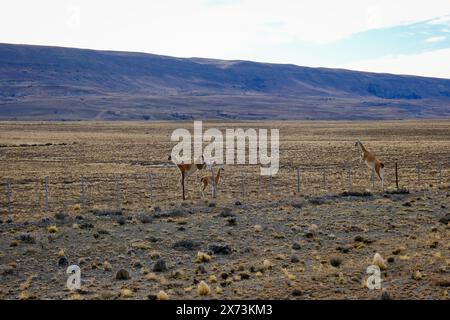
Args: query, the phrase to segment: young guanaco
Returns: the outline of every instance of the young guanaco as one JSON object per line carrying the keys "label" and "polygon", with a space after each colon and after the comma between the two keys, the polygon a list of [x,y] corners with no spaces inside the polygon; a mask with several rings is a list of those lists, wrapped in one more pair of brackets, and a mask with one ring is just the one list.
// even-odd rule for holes
{"label": "young guanaco", "polygon": [[200,189],[202,194],[202,198],[204,195],[204,190],[208,187],[206,186],[211,185],[213,188],[213,181],[215,184],[216,189],[220,181],[221,176],[221,172],[225,170],[224,169],[223,167],[220,167],[217,172],[213,180],[212,174],[210,175],[206,175],[202,177],[201,176],[200,183],[201,181]]}

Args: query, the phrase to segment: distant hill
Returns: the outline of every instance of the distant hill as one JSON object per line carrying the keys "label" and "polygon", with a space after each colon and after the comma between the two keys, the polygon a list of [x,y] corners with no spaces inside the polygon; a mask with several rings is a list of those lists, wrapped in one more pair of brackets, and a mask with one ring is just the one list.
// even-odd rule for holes
{"label": "distant hill", "polygon": [[444,79],[369,73],[337,69],[313,68],[290,65],[194,58],[179,58],[140,53],[101,51],[54,47],[0,44],[0,119],[39,120],[81,120],[85,119],[110,120],[243,119],[397,119],[450,117],[450,80]]}

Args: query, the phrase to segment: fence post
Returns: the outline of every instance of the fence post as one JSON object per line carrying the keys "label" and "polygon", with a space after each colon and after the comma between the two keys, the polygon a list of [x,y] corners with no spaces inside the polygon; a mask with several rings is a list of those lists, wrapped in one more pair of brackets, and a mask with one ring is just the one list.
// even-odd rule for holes
{"label": "fence post", "polygon": [[396,185],[396,189],[399,190],[399,183],[398,168],[398,164],[399,163],[395,162],[395,177]]}
{"label": "fence post", "polygon": [[271,194],[273,192],[273,188],[272,175],[271,168],[269,168],[269,193]]}
{"label": "fence post", "polygon": [[257,195],[259,199],[262,193],[263,180],[263,176],[260,174],[258,174],[258,190]]}
{"label": "fence post", "polygon": [[45,211],[48,211],[49,209],[49,184],[48,186],[49,180],[47,175],[44,179],[44,207]]}
{"label": "fence post", "polygon": [[241,194],[244,199],[245,196],[245,185],[244,174],[243,170],[240,171],[241,179]]}
{"label": "fence post", "polygon": [[85,207],[86,202],[85,189],[85,183],[84,178],[85,177],[81,176],[81,182],[80,180],[81,188],[80,193],[81,191],[80,199],[80,203],[81,209],[84,209]]}
{"label": "fence post", "polygon": [[151,201],[153,198],[153,174],[151,173],[150,172],[148,176],[149,180],[149,197]]}
{"label": "fence post", "polygon": [[322,168],[323,184],[324,189],[326,192],[328,188],[327,183],[327,179],[326,172],[325,168]]}
{"label": "fence post", "polygon": [[115,178],[115,202],[116,210],[119,211],[121,210],[121,203],[120,191],[121,193],[120,186],[120,175],[116,175]]}
{"label": "fence post", "polygon": [[352,192],[352,168],[350,164],[348,164],[348,191]]}
{"label": "fence post", "polygon": [[439,167],[439,183],[442,184],[442,165],[440,162]]}
{"label": "fence post", "polygon": [[12,211],[12,189],[10,180],[8,180],[6,184],[6,193],[8,205],[8,215],[11,215]]}
{"label": "fence post", "polygon": [[417,182],[420,186],[421,182],[421,170],[420,165],[416,165],[417,178]]}
{"label": "fence post", "polygon": [[300,193],[300,181],[301,183],[300,178],[300,166],[297,166],[296,170],[297,172],[297,193]]}

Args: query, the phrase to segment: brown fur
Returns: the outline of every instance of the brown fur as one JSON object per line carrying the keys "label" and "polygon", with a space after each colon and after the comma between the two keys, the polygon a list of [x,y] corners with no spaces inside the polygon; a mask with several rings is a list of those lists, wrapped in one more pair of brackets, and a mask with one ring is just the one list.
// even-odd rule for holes
{"label": "brown fur", "polygon": [[202,155],[201,159],[201,163],[186,164],[182,163],[177,163],[172,159],[171,155],[169,155],[168,160],[174,162],[178,168],[180,172],[181,175],[180,180],[180,185],[182,186],[182,190],[183,200],[185,200],[185,194],[184,183],[186,178],[191,175],[198,170],[203,170],[206,166],[203,155]]}
{"label": "brown fur", "polygon": [[[202,177],[201,176],[200,182],[201,180],[201,190],[203,196],[205,190],[209,184],[213,185],[213,180],[212,175],[206,175]],[[214,182],[217,189],[220,179],[221,175],[221,171],[224,171],[224,169],[222,166],[218,171],[215,177],[214,178]]]}
{"label": "brown fur", "polygon": [[361,151],[361,161],[363,161],[370,169],[374,170],[377,175],[382,182],[384,183],[384,163],[381,162],[377,157],[374,152],[371,151],[364,147],[364,145],[358,140],[355,144],[355,146],[359,146],[359,147]]}

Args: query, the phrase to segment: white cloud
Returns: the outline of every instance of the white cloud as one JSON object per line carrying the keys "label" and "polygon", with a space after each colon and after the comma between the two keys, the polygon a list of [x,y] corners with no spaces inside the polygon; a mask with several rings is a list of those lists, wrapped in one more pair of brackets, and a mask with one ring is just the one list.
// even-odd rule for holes
{"label": "white cloud", "polygon": [[450,26],[450,15],[444,15],[446,16],[441,16],[437,18],[433,19],[428,23],[432,24],[449,24]]}
{"label": "white cloud", "polygon": [[[274,56],[274,52],[285,45],[302,41],[314,44],[332,43],[373,28],[382,28],[415,22],[435,19],[433,23],[440,23],[450,17],[450,0],[413,1],[409,0],[276,0],[247,0],[223,1],[216,5],[204,0],[133,0],[123,1],[97,0],[42,0],[38,1],[16,0],[12,1],[0,1],[0,42],[37,44],[87,48],[145,52],[183,57],[207,57],[211,58],[261,60],[257,57],[264,57],[267,62],[283,62],[280,58],[299,56],[295,50]],[[321,65],[322,61],[318,59],[316,65]]]}
{"label": "white cloud", "polygon": [[425,42],[431,43],[440,42],[446,40],[446,37],[444,36],[433,36],[435,37],[430,37],[426,39],[425,38]]}
{"label": "white cloud", "polygon": [[[425,2],[405,0],[343,0],[339,1],[327,0],[247,0],[218,2],[222,4],[210,5],[206,0],[129,0],[125,2],[77,0],[54,1],[50,0],[32,1],[17,0],[0,2],[0,41],[17,42],[34,42],[89,47],[137,49],[156,52],[176,53],[183,56],[195,54],[206,56],[221,50],[230,55],[244,51],[251,45],[280,43],[300,40],[316,43],[330,43],[369,29],[385,27],[450,15],[450,0],[429,0]],[[79,11],[79,27],[70,29],[72,7]]]}
{"label": "white cloud", "polygon": [[444,49],[413,55],[401,55],[389,56],[379,59],[355,62],[345,66],[345,68],[356,70],[373,72],[401,74],[418,75],[431,77],[446,78],[450,79],[450,49]]}

